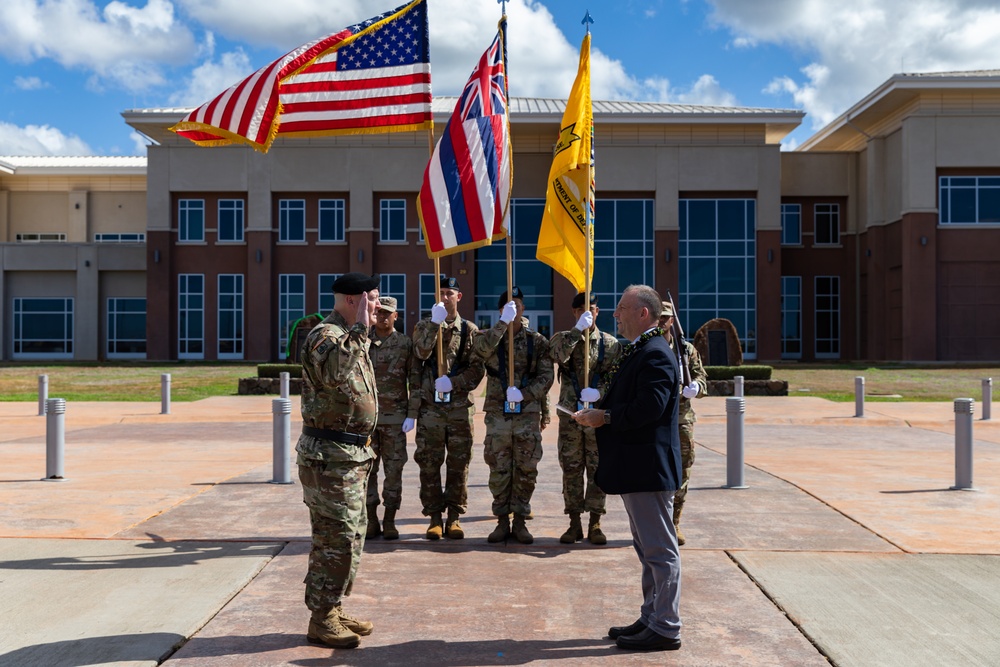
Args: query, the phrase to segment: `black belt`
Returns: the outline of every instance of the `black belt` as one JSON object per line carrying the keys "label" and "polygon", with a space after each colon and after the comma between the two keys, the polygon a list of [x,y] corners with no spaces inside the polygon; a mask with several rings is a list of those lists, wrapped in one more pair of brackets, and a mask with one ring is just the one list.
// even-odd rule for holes
{"label": "black belt", "polygon": [[333,430],[310,427],[304,425],[302,428],[302,434],[309,436],[342,443],[360,446],[368,446],[370,443],[370,436],[356,434]]}

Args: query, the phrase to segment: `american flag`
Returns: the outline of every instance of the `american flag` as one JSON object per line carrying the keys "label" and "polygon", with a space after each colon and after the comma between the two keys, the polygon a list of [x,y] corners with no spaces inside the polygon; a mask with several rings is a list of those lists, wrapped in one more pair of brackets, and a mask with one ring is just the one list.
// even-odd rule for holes
{"label": "american flag", "polygon": [[504,50],[505,23],[501,23],[499,32],[476,66],[462,93],[427,166],[417,203],[418,212],[424,231],[427,253],[432,258],[490,244],[495,238],[502,238],[506,230],[505,221],[510,195],[512,173]]}
{"label": "american flag", "polygon": [[412,131],[432,127],[428,28],[426,0],[415,1],[297,48],[251,75],[195,110],[170,129],[202,146],[246,143],[265,153],[277,136],[308,137],[329,135]]}

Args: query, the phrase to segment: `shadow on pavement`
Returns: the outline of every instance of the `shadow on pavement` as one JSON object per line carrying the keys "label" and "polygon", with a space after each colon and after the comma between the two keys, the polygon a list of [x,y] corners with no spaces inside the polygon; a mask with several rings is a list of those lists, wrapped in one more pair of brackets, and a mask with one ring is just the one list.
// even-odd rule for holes
{"label": "shadow on pavement", "polygon": [[23,647],[0,656],[0,667],[23,667],[27,665],[43,665],[47,667],[82,667],[90,665],[97,665],[154,661],[158,663],[170,655],[177,647],[185,642],[185,636],[174,633],[142,633],[138,634],[104,636],[62,641]]}

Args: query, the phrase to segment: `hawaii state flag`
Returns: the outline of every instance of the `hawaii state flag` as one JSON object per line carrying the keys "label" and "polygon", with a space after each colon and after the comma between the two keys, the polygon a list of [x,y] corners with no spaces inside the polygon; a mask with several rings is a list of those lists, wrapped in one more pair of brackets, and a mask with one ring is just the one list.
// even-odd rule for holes
{"label": "hawaii state flag", "polygon": [[367,134],[412,131],[433,127],[431,108],[431,83],[426,0],[415,0],[403,6],[304,45],[264,67],[195,110],[170,129],[200,145],[223,145],[243,142],[265,153],[277,136],[306,137],[347,134]]}
{"label": "hawaii state flag", "polygon": [[428,256],[432,258],[487,245],[506,234],[505,220],[510,197],[512,171],[505,69],[505,22],[501,22],[497,36],[483,55],[467,83],[427,165],[417,203],[418,214],[422,225]]}

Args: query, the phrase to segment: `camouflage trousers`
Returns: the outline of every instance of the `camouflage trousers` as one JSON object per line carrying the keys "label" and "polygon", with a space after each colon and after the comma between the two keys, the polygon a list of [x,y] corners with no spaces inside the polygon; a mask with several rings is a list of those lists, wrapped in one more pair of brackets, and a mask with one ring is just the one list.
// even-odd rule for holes
{"label": "camouflage trousers", "polygon": [[367,506],[379,506],[379,496],[378,475],[380,463],[383,471],[382,501],[386,509],[399,510],[401,502],[403,467],[408,460],[406,436],[401,429],[401,424],[385,425],[379,424],[373,433],[371,445],[376,457],[373,461],[368,479],[367,494]]}
{"label": "camouflage trousers", "polygon": [[328,610],[339,604],[342,598],[350,594],[358,568],[364,544],[367,525],[365,506],[366,485],[371,462],[299,460],[299,477],[303,490],[304,503],[309,507],[312,530],[312,544],[306,577],[305,604],[312,611]]}
{"label": "camouflage trousers", "polygon": [[688,489],[691,469],[695,460],[693,433],[694,428],[694,424],[680,424],[679,427],[681,456],[682,462],[682,477],[680,486],[674,495],[674,503],[675,511],[679,511],[678,508],[684,504]]}
{"label": "camouflage trousers", "polygon": [[[463,515],[467,510],[468,500],[467,483],[473,440],[473,408],[442,409],[434,405],[423,404],[418,417],[415,437],[416,447],[414,458],[420,469],[420,498],[424,516],[452,509]],[[441,465],[446,467],[445,485],[442,489]]]}
{"label": "camouflage trousers", "polygon": [[606,494],[595,484],[594,477],[598,464],[598,451],[594,429],[582,426],[569,417],[559,414],[558,451],[559,462],[562,469],[562,486],[564,501],[564,513],[569,514],[580,514],[586,512],[604,514]]}
{"label": "camouflage trousers", "polygon": [[487,432],[484,445],[484,458],[490,469],[489,487],[493,496],[492,511],[495,516],[502,516],[511,513],[527,515],[531,513],[530,502],[536,483],[538,464],[542,457],[540,418],[538,412],[519,415],[510,415],[487,413],[485,417]]}

